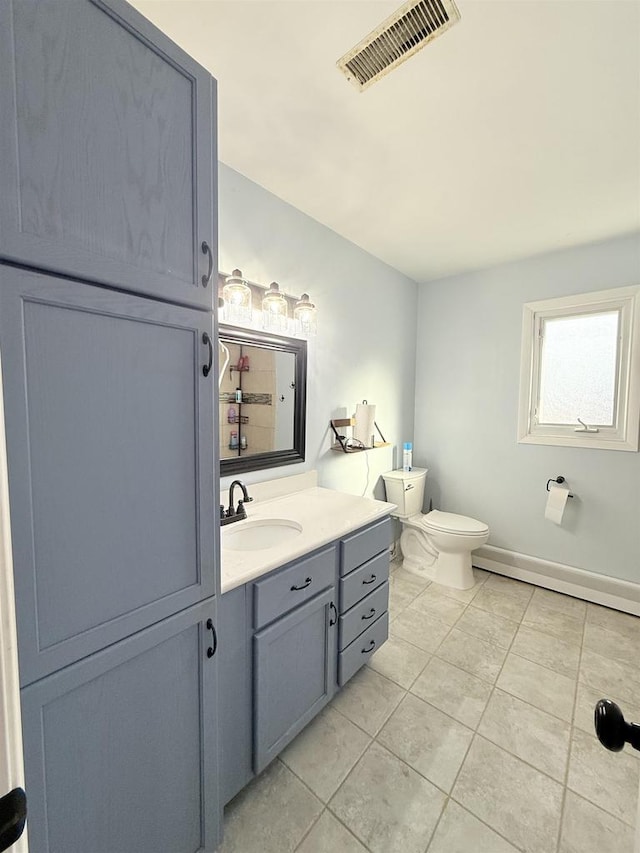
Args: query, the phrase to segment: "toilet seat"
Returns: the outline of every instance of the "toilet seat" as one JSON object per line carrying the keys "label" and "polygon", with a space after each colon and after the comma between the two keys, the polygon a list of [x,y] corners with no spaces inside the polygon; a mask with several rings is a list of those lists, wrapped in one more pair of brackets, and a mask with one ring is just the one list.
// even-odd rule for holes
{"label": "toilet seat", "polygon": [[421,517],[421,525],[427,530],[432,530],[444,533],[453,533],[459,535],[466,535],[475,536],[488,534],[489,530],[488,526],[482,522],[466,516],[435,510],[432,511]]}

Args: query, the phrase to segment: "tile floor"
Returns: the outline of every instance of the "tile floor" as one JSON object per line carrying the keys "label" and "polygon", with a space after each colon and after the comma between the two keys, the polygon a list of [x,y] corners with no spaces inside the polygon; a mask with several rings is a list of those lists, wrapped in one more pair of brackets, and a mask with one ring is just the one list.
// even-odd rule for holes
{"label": "tile floor", "polygon": [[632,853],[640,773],[640,752],[609,753],[596,741],[592,723],[593,705],[603,695],[621,704],[627,720],[640,720],[640,619],[476,569],[477,586],[465,592],[426,583],[393,565],[390,583],[390,637],[386,644],[283,753],[226,808],[223,853],[509,853]]}

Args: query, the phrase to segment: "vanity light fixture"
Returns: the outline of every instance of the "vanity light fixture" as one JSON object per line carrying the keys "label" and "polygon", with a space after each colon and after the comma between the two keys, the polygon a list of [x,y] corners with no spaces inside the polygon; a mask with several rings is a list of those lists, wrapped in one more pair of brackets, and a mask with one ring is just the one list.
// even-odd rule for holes
{"label": "vanity light fixture", "polygon": [[278,283],[272,282],[262,298],[262,326],[265,330],[278,333],[286,333],[288,324],[287,309],[287,300],[280,291]]}
{"label": "vanity light fixture", "polygon": [[317,333],[317,310],[315,305],[311,302],[307,293],[303,293],[300,299],[296,302],[294,310],[295,332],[296,336],[305,338],[314,337]]}
{"label": "vanity light fixture", "polygon": [[242,273],[239,269],[234,269],[232,273],[226,280],[223,290],[223,297],[225,309],[225,321],[232,324],[246,325],[250,325],[252,314],[252,298],[251,289],[243,278]]}
{"label": "vanity light fixture", "polygon": [[[222,272],[218,273],[218,322],[246,328],[262,328],[273,333],[293,336],[303,339],[315,337],[317,333],[317,310],[315,304],[311,302],[308,293],[303,293],[300,298],[281,291],[277,282],[272,282],[268,287],[245,279],[239,269],[234,269],[231,275]],[[252,302],[260,307],[252,315]]]}

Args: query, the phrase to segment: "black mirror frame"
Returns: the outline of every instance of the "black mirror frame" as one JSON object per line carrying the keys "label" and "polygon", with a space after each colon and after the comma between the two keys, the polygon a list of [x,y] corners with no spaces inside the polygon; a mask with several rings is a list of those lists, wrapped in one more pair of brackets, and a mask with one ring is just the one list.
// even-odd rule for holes
{"label": "black mirror frame", "polygon": [[220,476],[223,477],[251,471],[305,462],[306,418],[307,341],[302,339],[279,336],[271,333],[220,324],[218,330],[219,340],[261,347],[268,349],[293,353],[295,357],[295,392],[293,438],[293,449],[274,451],[229,459],[220,459]]}

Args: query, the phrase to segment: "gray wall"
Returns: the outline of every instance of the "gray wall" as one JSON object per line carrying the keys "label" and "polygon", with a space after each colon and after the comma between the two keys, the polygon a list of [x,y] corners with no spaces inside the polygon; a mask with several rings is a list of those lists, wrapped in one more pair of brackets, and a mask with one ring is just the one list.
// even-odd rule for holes
{"label": "gray wall", "polygon": [[[246,278],[265,285],[276,279],[284,292],[297,296],[306,291],[318,308],[318,335],[308,343],[307,450],[305,463],[246,474],[242,479],[248,483],[295,474],[317,468],[320,485],[356,494],[385,497],[379,475],[400,463],[397,448],[412,437],[414,408],[417,284],[238,173],[221,163],[219,175],[219,218],[220,268],[224,273],[239,267]],[[344,456],[330,450],[329,418],[352,416],[357,402],[365,398],[377,406],[376,420],[392,447]],[[222,480],[223,490],[232,478]]]}
{"label": "gray wall", "polygon": [[[516,440],[519,380],[522,307],[524,302],[640,283],[640,235],[636,234],[439,281],[419,289],[414,464],[428,466],[428,493],[437,508],[477,517],[491,525],[491,545],[640,583],[640,453],[518,444]],[[561,473],[578,497],[569,503],[561,528],[544,519],[546,480]]]}

